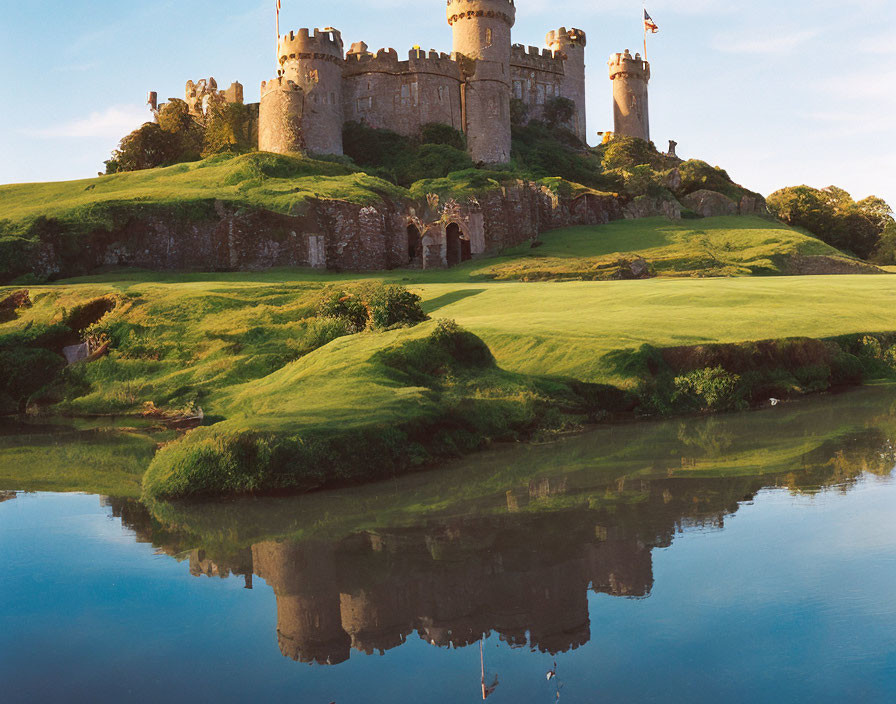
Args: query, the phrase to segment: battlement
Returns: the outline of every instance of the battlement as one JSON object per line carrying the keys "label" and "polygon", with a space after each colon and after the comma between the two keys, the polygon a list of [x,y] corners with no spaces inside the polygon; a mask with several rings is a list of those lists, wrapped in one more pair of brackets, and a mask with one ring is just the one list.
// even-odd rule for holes
{"label": "battlement", "polygon": [[564,73],[563,62],[565,57],[562,52],[549,49],[542,49],[532,46],[527,47],[521,44],[514,44],[511,48],[511,55],[510,62],[511,66],[556,73]]}
{"label": "battlement", "polygon": [[346,55],[345,76],[356,76],[368,73],[387,73],[392,74],[423,73],[440,75],[458,80],[462,79],[461,68],[457,55],[437,52],[433,49],[428,52],[420,49],[410,49],[407,60],[399,60],[397,51],[392,48],[379,50],[374,54],[366,51],[366,44],[364,51],[350,52]]}
{"label": "battlement", "polygon": [[282,76],[270,80],[261,82],[261,96],[263,97],[269,93],[277,90],[287,92],[300,92],[302,91],[301,87],[291,80],[289,80]]}
{"label": "battlement", "polygon": [[568,30],[563,26],[558,30],[553,30],[547,33],[545,42],[548,47],[555,48],[555,50],[561,50],[565,47],[573,46],[586,47],[586,33],[582,30],[576,28],[572,28]]}
{"label": "battlement", "polygon": [[289,59],[304,58],[322,59],[339,62],[343,56],[343,42],[339,31],[331,28],[319,29],[314,29],[313,33],[307,28],[301,28],[297,32],[291,31],[281,37],[278,43],[278,55],[281,66]]}
{"label": "battlement", "polygon": [[638,52],[633,57],[627,48],[624,53],[617,53],[611,56],[608,63],[610,76],[611,80],[622,74],[646,80],[650,79],[650,63],[642,59]]}
{"label": "battlement", "polygon": [[485,17],[500,19],[506,22],[509,26],[513,26],[515,19],[515,6],[513,0],[447,0],[447,20],[450,26],[460,20]]}

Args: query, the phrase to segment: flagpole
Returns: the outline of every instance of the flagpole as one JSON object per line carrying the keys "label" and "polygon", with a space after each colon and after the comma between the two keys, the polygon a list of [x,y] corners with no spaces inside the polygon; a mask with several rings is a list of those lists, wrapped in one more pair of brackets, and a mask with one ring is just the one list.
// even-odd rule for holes
{"label": "flagpole", "polygon": [[647,33],[646,12],[646,0],[642,7],[642,15],[643,37],[643,57],[644,61],[647,61]]}
{"label": "flagpole", "polygon": [[276,31],[277,41],[275,47],[276,59],[276,63],[278,70],[278,76],[279,74],[279,48],[280,32],[279,17],[281,4],[281,0],[276,0]]}

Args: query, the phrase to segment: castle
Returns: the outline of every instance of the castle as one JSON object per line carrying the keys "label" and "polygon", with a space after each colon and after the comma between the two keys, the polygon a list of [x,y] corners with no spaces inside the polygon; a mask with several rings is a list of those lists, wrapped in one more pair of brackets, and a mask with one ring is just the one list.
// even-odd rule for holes
{"label": "castle", "polygon": [[[259,150],[281,153],[343,154],[342,126],[350,120],[414,137],[426,123],[443,123],[465,133],[470,154],[476,163],[497,164],[509,162],[511,147],[511,111],[520,122],[541,119],[554,98],[565,98],[575,106],[566,125],[581,141],[586,142],[585,71],[585,32],[562,27],[547,34],[544,49],[512,43],[511,34],[516,12],[513,0],[447,0],[447,20],[454,36],[451,54],[413,48],[405,61],[392,48],[370,52],[365,42],[355,42],[346,53],[340,32],[332,28],[292,31],[278,39],[278,76],[262,83],[255,127]],[[647,88],[650,75],[649,63],[628,51],[612,55],[608,65],[614,102],[614,133],[649,139]],[[217,94],[229,102],[243,102],[243,90],[239,82],[222,92],[212,80],[186,83],[186,100],[194,114],[204,114],[211,96]],[[150,103],[156,108],[156,94],[150,93]]]}

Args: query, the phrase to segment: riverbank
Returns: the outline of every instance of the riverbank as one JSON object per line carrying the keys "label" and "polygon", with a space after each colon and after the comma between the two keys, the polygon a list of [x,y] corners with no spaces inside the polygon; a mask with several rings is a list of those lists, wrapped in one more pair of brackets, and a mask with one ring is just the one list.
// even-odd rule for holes
{"label": "riverbank", "polygon": [[[204,427],[179,435],[156,454],[145,480],[146,495],[170,496],[305,490],[403,473],[498,442],[547,438],[593,423],[640,417],[736,409],[893,376],[896,296],[887,275],[655,278],[624,281],[498,281],[513,265],[530,271],[539,257],[518,252],[440,271],[395,270],[368,277],[301,270],[172,275],[126,272],[0,292],[3,297],[27,293],[0,325],[0,352],[5,358],[6,412],[23,406],[43,415],[162,414],[171,417],[204,417]],[[653,245],[676,248],[700,239],[694,227],[714,231],[715,243],[740,236],[740,253],[765,242],[771,259],[800,242],[800,233],[748,217],[671,224],[663,219],[612,224],[593,229],[590,250],[580,232],[557,233],[548,250],[551,271],[568,245],[570,272],[582,269],[585,255],[603,257],[629,240],[624,257],[642,256]],[[430,320],[410,327],[390,326],[355,333],[321,312],[321,296],[354,296],[380,283],[400,284],[418,296]],[[65,366],[61,347],[85,341],[94,359]]]}

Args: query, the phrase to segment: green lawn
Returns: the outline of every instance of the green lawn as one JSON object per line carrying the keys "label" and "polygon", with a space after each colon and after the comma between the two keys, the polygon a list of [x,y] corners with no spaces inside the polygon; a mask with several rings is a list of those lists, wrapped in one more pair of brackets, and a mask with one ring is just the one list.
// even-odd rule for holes
{"label": "green lawn", "polygon": [[[288,436],[300,445],[309,441],[299,435],[310,428],[332,434],[352,433],[362,453],[367,430],[413,426],[421,433],[451,415],[475,414],[496,429],[525,426],[552,404],[571,399],[570,388],[545,377],[564,377],[625,387],[633,383],[607,361],[608,353],[649,344],[659,347],[801,336],[819,338],[851,333],[896,331],[896,278],[862,275],[789,277],[661,278],[627,281],[495,281],[502,268],[533,266],[544,259],[522,250],[444,271],[395,271],[364,275],[301,270],[257,273],[171,274],[128,272],[29,287],[34,305],[0,326],[0,335],[63,319],[68,311],[99,296],[113,296],[119,304],[110,315],[121,342],[105,359],[70,370],[67,383],[81,391],[61,406],[73,413],[135,413],[148,401],[167,409],[198,403],[218,424],[190,434],[187,439],[213,458],[224,452],[221,438],[255,430]],[[322,286],[367,278],[400,282],[422,295],[425,310],[435,319],[452,319],[487,343],[500,368],[453,373],[434,386],[397,373],[382,362],[382,350],[418,344],[436,327],[433,321],[408,329],[344,336],[316,349],[315,301]],[[752,218],[670,222],[660,219],[557,232],[545,236],[548,259],[580,263],[590,257],[615,256],[615,250],[643,253],[681,250],[700,237],[692,227],[714,232],[714,241],[741,242],[730,249],[745,261],[757,261],[754,250],[825,253],[825,245],[786,228]],[[502,426],[502,416],[512,417],[516,425]]]}
{"label": "green lawn", "polygon": [[729,216],[694,220],[671,221],[661,218],[620,221],[599,227],[583,226],[550,231],[541,237],[543,244],[535,249],[527,245],[505,253],[509,260],[493,264],[480,271],[499,279],[543,280],[608,278],[613,272],[612,265],[623,259],[643,257],[657,276],[718,276],[789,273],[792,256],[823,256],[843,260],[845,255],[821,241],[776,222],[756,217]]}
{"label": "green lawn", "polygon": [[258,207],[281,213],[294,213],[309,197],[339,199],[366,203],[380,200],[382,195],[393,197],[407,196],[407,191],[390,183],[339,164],[265,153],[253,153],[240,156],[222,155],[205,160],[166,167],[73,181],[0,185],[0,200],[4,206],[0,218],[16,223],[40,216],[90,224],[110,206],[167,206],[190,210],[194,203],[219,200],[237,205]]}

